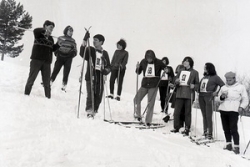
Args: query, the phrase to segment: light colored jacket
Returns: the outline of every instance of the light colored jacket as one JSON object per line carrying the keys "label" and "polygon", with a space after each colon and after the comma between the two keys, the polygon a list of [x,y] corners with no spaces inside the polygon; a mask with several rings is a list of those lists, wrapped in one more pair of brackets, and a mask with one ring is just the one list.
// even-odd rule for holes
{"label": "light colored jacket", "polygon": [[220,95],[224,92],[228,92],[227,98],[224,99],[226,100],[221,100],[221,103],[219,107],[219,110],[226,111],[231,111],[238,112],[239,107],[241,107],[244,109],[246,108],[249,102],[249,100],[247,92],[245,86],[237,82],[233,85],[226,85],[222,87],[220,91]]}

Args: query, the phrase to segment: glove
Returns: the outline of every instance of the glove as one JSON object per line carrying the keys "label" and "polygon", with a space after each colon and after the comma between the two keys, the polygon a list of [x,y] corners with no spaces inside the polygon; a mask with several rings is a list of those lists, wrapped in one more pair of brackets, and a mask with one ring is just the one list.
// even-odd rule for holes
{"label": "glove", "polygon": [[86,41],[90,38],[90,34],[87,30],[84,36],[83,40]]}

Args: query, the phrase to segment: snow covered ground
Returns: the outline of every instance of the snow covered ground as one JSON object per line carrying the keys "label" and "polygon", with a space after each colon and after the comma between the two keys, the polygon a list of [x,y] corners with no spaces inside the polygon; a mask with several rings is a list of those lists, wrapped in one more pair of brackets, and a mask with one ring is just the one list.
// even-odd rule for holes
{"label": "snow covered ground", "polygon": [[[77,106],[79,93],[79,83],[76,79],[70,78],[66,94],[60,90],[62,76],[60,74],[52,87],[52,99],[45,98],[43,88],[41,85],[41,76],[39,75],[34,85],[30,97],[23,94],[29,68],[4,62],[0,62],[0,102],[1,106],[0,115],[0,167],[81,167],[85,166],[90,167],[202,167],[250,167],[250,161],[242,158],[241,155],[236,155],[232,152],[226,151],[222,149],[225,144],[219,114],[216,114],[217,128],[217,139],[224,141],[210,144],[210,147],[204,146],[199,146],[191,142],[187,137],[183,137],[179,134],[169,134],[173,126],[173,121],[166,124],[164,128],[154,130],[150,129],[141,130],[134,128],[126,128],[121,126],[108,123],[103,121],[104,117],[109,120],[112,113],[112,120],[133,121],[133,95],[123,92],[121,101],[109,100],[101,104],[99,112],[94,120],[87,119],[84,111],[85,103],[85,83],[83,89],[82,100],[80,114],[80,119],[77,118]],[[241,138],[241,153],[242,155],[247,143],[250,139],[250,119],[244,116],[239,123],[239,131]],[[193,124],[193,134],[201,135],[202,130],[201,115],[199,110],[193,109],[193,123],[197,112],[197,127],[195,131]],[[155,105],[155,111],[153,122],[161,122],[163,116],[160,112],[160,105],[158,100]],[[250,158],[250,150],[245,154]],[[108,102],[110,103],[111,113],[110,112]],[[147,105],[144,100],[143,106]]]}

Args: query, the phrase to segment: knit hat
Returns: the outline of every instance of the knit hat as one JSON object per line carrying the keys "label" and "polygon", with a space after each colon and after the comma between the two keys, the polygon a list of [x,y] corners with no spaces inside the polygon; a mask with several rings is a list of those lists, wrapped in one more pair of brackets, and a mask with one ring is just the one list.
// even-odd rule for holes
{"label": "knit hat", "polygon": [[231,72],[228,72],[224,75],[226,79],[227,78],[235,78],[236,74],[235,73],[230,71]]}
{"label": "knit hat", "polygon": [[64,30],[63,33],[65,35],[67,35],[68,30],[71,29],[73,32],[73,28],[72,27],[68,25]]}
{"label": "knit hat", "polygon": [[126,41],[122,39],[121,39],[117,42],[118,45],[119,43],[120,47],[121,45],[124,51],[126,47]]}
{"label": "knit hat", "polygon": [[54,22],[52,22],[48,20],[46,20],[43,25],[43,27],[51,25],[53,25],[54,28],[55,26]]}
{"label": "knit hat", "polygon": [[96,35],[92,38],[97,38],[98,40],[103,42],[104,44],[105,39],[103,35],[99,34]]}

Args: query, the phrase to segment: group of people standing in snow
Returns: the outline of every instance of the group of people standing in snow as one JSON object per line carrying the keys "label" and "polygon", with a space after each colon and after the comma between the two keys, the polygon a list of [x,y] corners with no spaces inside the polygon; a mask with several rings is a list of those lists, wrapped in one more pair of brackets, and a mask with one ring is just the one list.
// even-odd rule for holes
{"label": "group of people standing in snow", "polygon": [[[225,73],[226,85],[217,74],[215,67],[212,63],[205,63],[203,78],[199,81],[199,73],[194,68],[194,60],[190,57],[185,57],[180,65],[176,68],[175,75],[172,67],[169,64],[169,59],[165,56],[161,60],[157,58],[153,50],[147,50],[143,59],[136,66],[135,71],[137,75],[143,73],[141,85],[134,98],[134,116],[138,121],[142,121],[141,106],[141,102],[146,95],[148,96],[148,103],[146,107],[146,113],[145,122],[146,126],[150,126],[152,122],[155,101],[158,89],[159,89],[161,109],[169,117],[168,111],[170,100],[174,109],[174,117],[173,130],[170,131],[177,134],[183,126],[184,130],[181,132],[185,135],[189,135],[191,126],[192,110],[192,106],[195,99],[195,94],[198,94],[199,104],[203,118],[203,126],[204,136],[208,139],[213,140],[213,123],[212,118],[215,107],[215,98],[218,97],[220,104],[218,109],[220,112],[222,125],[227,143],[225,149],[232,150],[239,155],[239,136],[237,124],[239,115],[241,116],[249,101],[247,92],[245,87],[236,81],[236,74],[232,72]],[[123,80],[126,70],[126,65],[128,61],[129,53],[125,50],[127,45],[124,39],[117,41],[117,50],[115,51],[111,63],[108,53],[102,46],[105,40],[104,36],[100,34],[93,35],[93,47],[88,44],[90,36],[88,30],[84,37],[82,45],[80,47],[80,56],[88,62],[85,76],[87,93],[85,109],[89,117],[93,117],[97,112],[102,99],[104,88],[105,76],[111,73],[110,82],[110,94],[106,97],[120,101],[121,96]],[[55,80],[62,66],[64,66],[63,77],[62,90],[66,91],[66,88],[73,58],[77,55],[77,46],[75,41],[72,37],[73,33],[73,29],[70,25],[63,30],[64,35],[59,37],[55,44],[51,34],[56,24],[48,20],[43,23],[43,28],[38,28],[34,29],[34,36],[35,38],[31,56],[30,70],[27,82],[25,88],[25,95],[29,95],[37,75],[40,70],[46,98],[51,98],[51,85]],[[53,51],[57,57],[51,76],[51,69],[52,57]],[[114,86],[116,79],[118,83],[117,96],[114,95]],[[232,146],[232,139],[233,137],[234,146]]]}
{"label": "group of people standing in snow", "polygon": [[[77,55],[77,46],[75,41],[72,37],[73,33],[73,29],[71,26],[67,26],[63,31],[64,35],[59,37],[55,44],[53,38],[51,35],[55,25],[52,21],[46,20],[43,25],[43,27],[34,29],[34,42],[31,57],[29,77],[26,83],[24,94],[27,95],[31,94],[32,87],[36,79],[39,72],[41,71],[42,79],[42,85],[44,86],[45,96],[50,99],[51,97],[51,87],[62,67],[64,67],[63,72],[62,90],[66,92],[66,88],[73,58]],[[100,34],[96,34],[93,38],[93,43],[94,47],[90,46],[87,47],[87,42],[90,36],[89,32],[87,31],[84,37],[82,45],[80,47],[80,56],[84,58],[88,63],[85,77],[87,94],[86,105],[85,109],[89,116],[94,116],[98,111],[99,106],[102,100],[102,96],[104,88],[105,76],[111,73],[110,82],[110,95],[106,97],[113,99],[114,97],[114,86],[116,79],[118,83],[116,100],[120,102],[121,91],[122,93],[123,78],[124,78],[129,55],[126,50],[126,40],[121,39],[116,43],[117,49],[114,53],[111,63],[109,57],[108,52],[104,50],[102,46],[105,40],[104,36]],[[56,57],[56,59],[52,75],[51,72],[51,66],[53,55],[53,51]]]}

